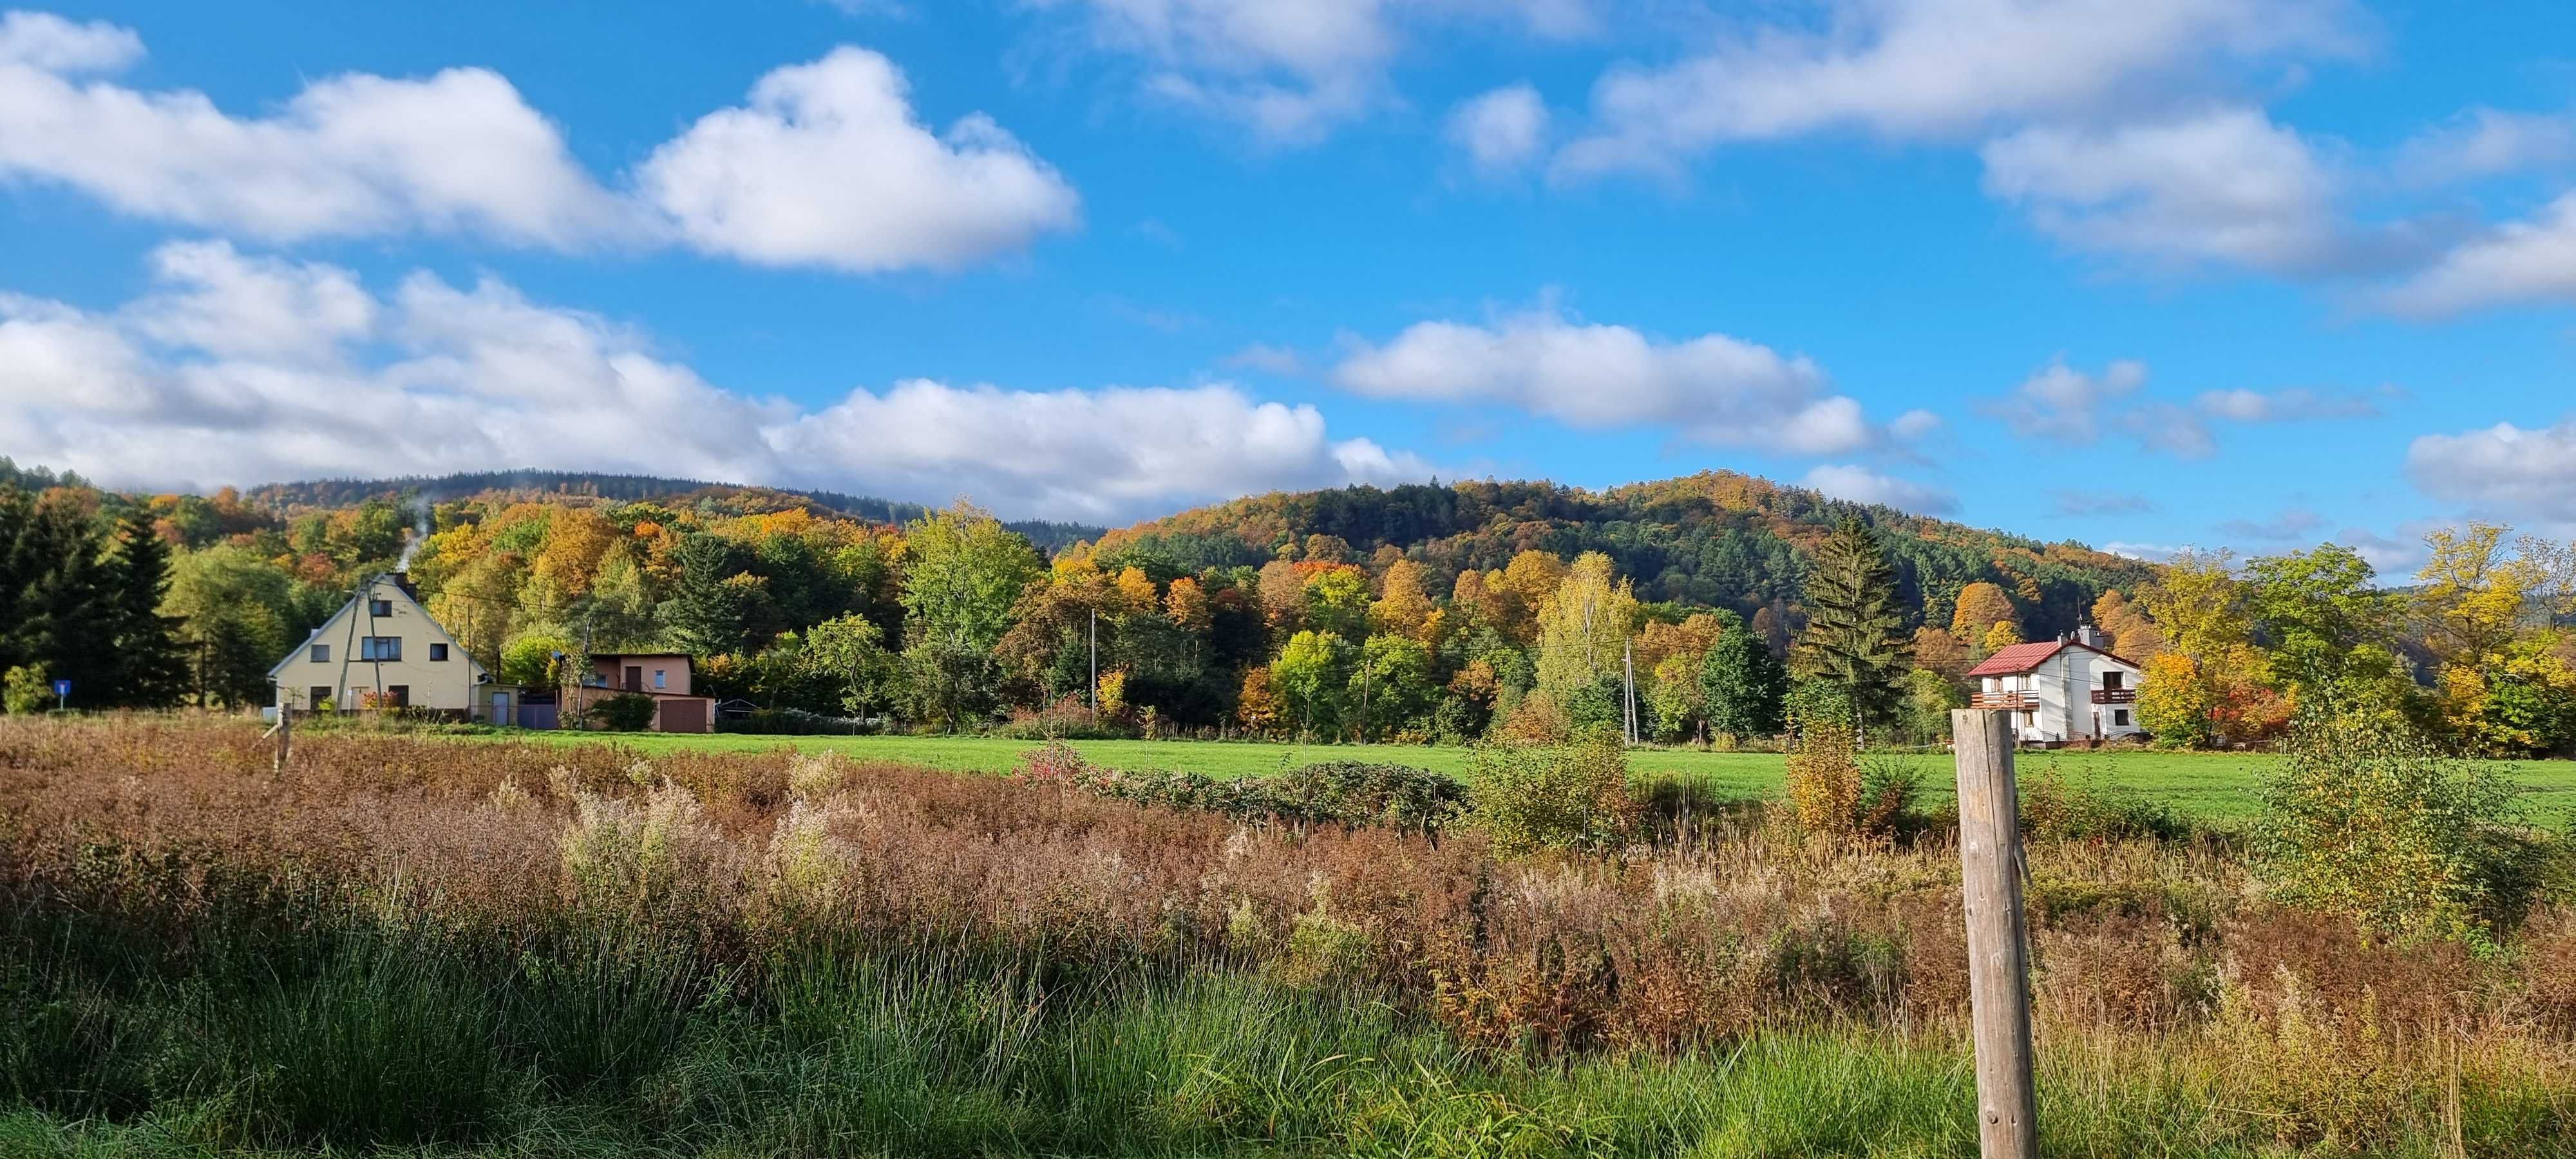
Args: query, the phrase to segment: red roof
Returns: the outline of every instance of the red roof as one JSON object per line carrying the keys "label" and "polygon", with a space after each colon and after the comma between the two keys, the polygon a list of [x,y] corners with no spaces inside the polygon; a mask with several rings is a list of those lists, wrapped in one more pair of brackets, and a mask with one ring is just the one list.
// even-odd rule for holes
{"label": "red roof", "polygon": [[2010,645],[1998,650],[1966,674],[1971,677],[2011,675],[2032,671],[2065,647],[2077,647],[2096,652],[2130,668],[2140,668],[2137,664],[2097,647],[2073,641],[2047,641]]}

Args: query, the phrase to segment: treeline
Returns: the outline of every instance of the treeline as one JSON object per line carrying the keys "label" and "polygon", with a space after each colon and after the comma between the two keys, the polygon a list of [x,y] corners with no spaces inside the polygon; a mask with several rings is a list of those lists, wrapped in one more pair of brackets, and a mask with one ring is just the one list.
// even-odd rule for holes
{"label": "treeline", "polygon": [[[541,688],[559,679],[556,655],[672,648],[698,656],[701,689],[768,708],[892,720],[905,727],[1400,740],[1543,739],[1598,725],[1665,742],[1761,739],[1804,719],[1849,720],[1877,736],[1936,741],[1971,688],[1965,673],[1996,649],[2094,623],[2147,672],[2137,711],[2162,743],[2201,746],[2269,743],[2303,701],[2402,718],[2466,751],[2550,754],[2576,748],[2576,640],[2562,623],[2576,601],[2576,564],[2565,547],[2480,524],[2430,537],[2430,561],[2407,590],[2385,589],[2367,561],[2337,545],[2246,560],[2192,554],[2160,567],[1847,504],[1723,472],[1595,494],[1539,484],[1479,483],[1266,496],[1206,509],[1053,550],[965,504],[898,523],[849,518],[794,494],[749,488],[702,488],[687,502],[500,490],[419,505],[380,495],[346,507],[299,509],[236,494],[127,496],[9,467],[44,491],[10,487],[7,666],[74,678],[80,704],[264,703],[267,668],[340,605],[357,581],[404,558],[431,612],[502,680]],[[139,606],[158,616],[169,647],[136,649]],[[122,671],[123,657],[176,655],[182,673]]]}
{"label": "treeline", "polygon": [[[900,524],[918,520],[931,510],[922,504],[831,491],[757,487],[648,475],[524,469],[365,479],[323,479],[264,485],[252,489],[244,500],[255,506],[281,511],[354,506],[372,500],[416,501],[503,493],[538,499],[559,495],[626,501],[653,500],[688,508],[704,497],[725,501],[744,494],[793,497],[813,505],[815,513],[870,522]],[[1016,520],[1005,524],[1046,550],[1102,535],[1103,529],[1090,525],[1040,520]],[[30,486],[53,485],[48,476]]]}

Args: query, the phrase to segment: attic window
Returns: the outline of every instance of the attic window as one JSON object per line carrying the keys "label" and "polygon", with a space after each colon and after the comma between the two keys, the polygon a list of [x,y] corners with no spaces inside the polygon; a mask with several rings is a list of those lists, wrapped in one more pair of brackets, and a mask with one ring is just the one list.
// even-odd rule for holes
{"label": "attic window", "polygon": [[398,661],[402,659],[400,637],[382,636],[360,637],[360,661]]}
{"label": "attic window", "polygon": [[442,662],[448,660],[448,645],[444,643],[431,643],[429,647],[429,660],[435,662]]}
{"label": "attic window", "polygon": [[330,646],[326,644],[312,644],[309,651],[309,660],[314,663],[328,663],[330,659]]}
{"label": "attic window", "polygon": [[388,617],[392,615],[393,608],[390,599],[370,599],[369,606],[369,615],[376,617]]}

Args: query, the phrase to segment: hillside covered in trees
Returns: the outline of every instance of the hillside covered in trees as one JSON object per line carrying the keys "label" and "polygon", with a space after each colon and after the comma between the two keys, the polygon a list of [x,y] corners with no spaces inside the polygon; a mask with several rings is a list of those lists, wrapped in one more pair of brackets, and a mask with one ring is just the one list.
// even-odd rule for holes
{"label": "hillside covered in trees", "polygon": [[1397,554],[1416,561],[1441,591],[1462,571],[1503,569],[1519,552],[1536,550],[1567,559],[1603,552],[1645,601],[1733,610],[1772,634],[1796,631],[1807,562],[1840,521],[1854,517],[1873,527],[1895,568],[1899,597],[1921,623],[1951,623],[1960,591],[1973,583],[1992,583],[2011,593],[2032,638],[2074,628],[2106,589],[2133,590],[2151,576],[2147,564],[2070,543],[2049,543],[1874,506],[1863,506],[1734,472],[1715,471],[1594,492],[1545,482],[1471,482],[1270,494],[1197,509],[1111,532],[1097,546],[1104,553],[1132,550],[1168,558],[1185,567],[1258,566],[1274,558],[1298,559],[1315,536],[1338,541],[1356,557],[1380,567]]}

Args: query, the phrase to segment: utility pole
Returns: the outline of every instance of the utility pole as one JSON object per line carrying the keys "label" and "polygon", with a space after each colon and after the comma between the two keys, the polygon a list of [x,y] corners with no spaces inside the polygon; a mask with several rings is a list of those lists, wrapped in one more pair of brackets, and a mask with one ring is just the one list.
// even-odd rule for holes
{"label": "utility pole", "polygon": [[2038,1153],[2027,947],[2012,729],[2008,712],[1991,710],[1954,710],[1951,715],[1955,752],[1979,1131],[1982,1159],[2036,1159]]}
{"label": "utility pole", "polygon": [[1088,639],[1089,643],[1089,681],[1087,693],[1087,702],[1092,723],[1096,727],[1098,723],[1097,700],[1098,671],[1097,666],[1097,608],[1092,608],[1089,613]]}

